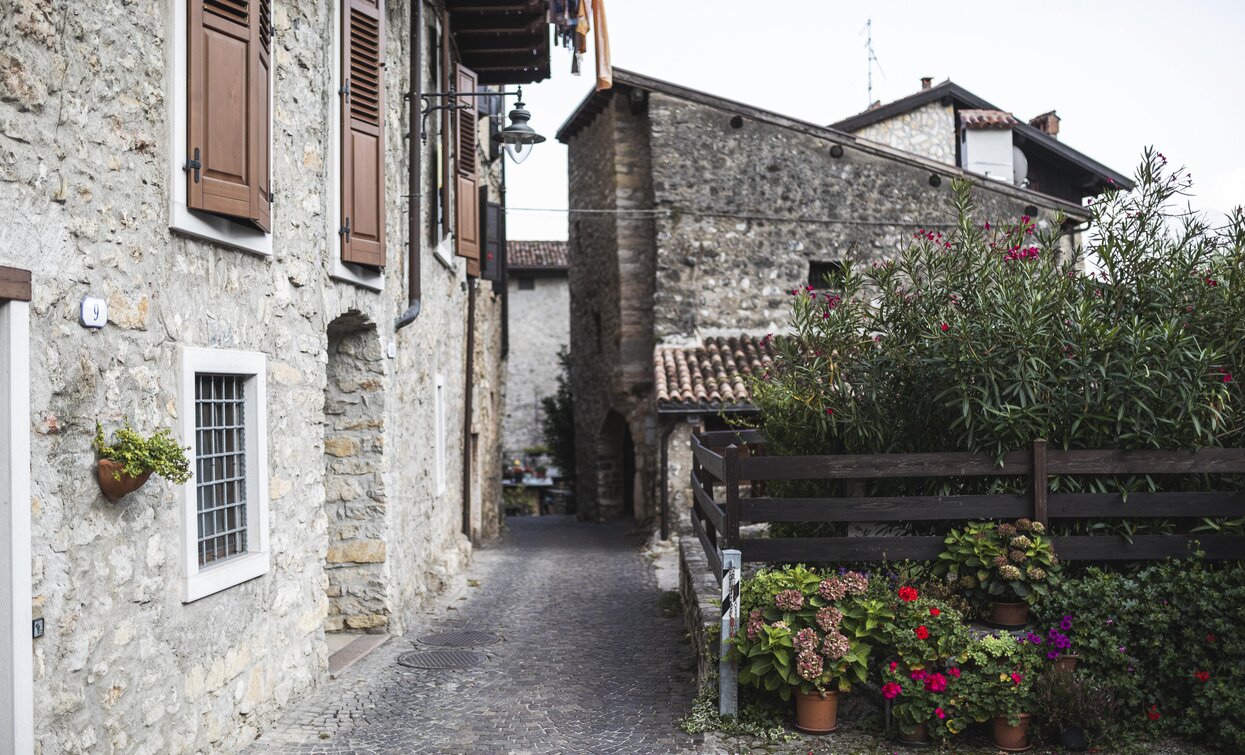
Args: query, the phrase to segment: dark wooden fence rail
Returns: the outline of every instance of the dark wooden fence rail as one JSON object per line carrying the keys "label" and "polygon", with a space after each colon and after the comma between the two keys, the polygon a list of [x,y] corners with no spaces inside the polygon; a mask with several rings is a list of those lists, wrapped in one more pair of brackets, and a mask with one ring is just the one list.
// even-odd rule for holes
{"label": "dark wooden fence rail", "polygon": [[[721,575],[721,549],[739,549],[745,562],[821,562],[936,558],[944,546],[941,536],[862,536],[807,538],[740,538],[740,522],[878,522],[1030,518],[1048,524],[1053,519],[1181,517],[1229,517],[1245,515],[1245,492],[1170,492],[1115,494],[1050,492],[1051,475],[1184,474],[1245,474],[1245,449],[1048,451],[1044,440],[1035,441],[1030,450],[1005,454],[1001,466],[989,455],[959,452],[943,453],[809,456],[764,456],[764,437],[757,431],[707,432],[693,436],[693,527],[716,574]],[[999,477],[1024,477],[1030,480],[1029,494],[788,498],[757,495],[767,481],[906,478]],[[1149,560],[1188,555],[1191,539],[1211,559],[1245,559],[1245,536],[1200,533],[1196,535],[1138,535],[1129,540],[1111,536],[1057,536],[1053,538],[1056,553],[1064,560]],[[752,495],[741,495],[741,482],[748,482]]]}

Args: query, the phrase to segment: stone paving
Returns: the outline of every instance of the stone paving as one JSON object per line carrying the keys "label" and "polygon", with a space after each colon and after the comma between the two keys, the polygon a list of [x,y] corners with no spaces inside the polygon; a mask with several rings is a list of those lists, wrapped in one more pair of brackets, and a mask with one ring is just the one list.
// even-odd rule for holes
{"label": "stone paving", "polygon": [[[579,523],[568,517],[521,517],[507,520],[508,532],[499,543],[478,551],[466,577],[469,585],[438,600],[421,623],[406,636],[393,639],[308,698],[293,705],[277,726],[257,739],[247,753],[669,753],[695,750],[693,738],[679,730],[677,720],[688,712],[694,693],[694,667],[681,616],[663,616],[651,567],[639,554],[642,536],[630,533],[631,525]],[[418,670],[397,665],[397,655],[419,649],[416,638],[436,631],[471,628],[500,635],[499,643],[472,648],[490,657],[486,664],[469,670]]]}

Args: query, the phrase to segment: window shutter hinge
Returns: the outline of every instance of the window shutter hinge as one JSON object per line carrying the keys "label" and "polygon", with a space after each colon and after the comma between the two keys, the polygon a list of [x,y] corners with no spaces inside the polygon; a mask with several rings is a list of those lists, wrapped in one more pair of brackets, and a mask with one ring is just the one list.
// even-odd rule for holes
{"label": "window shutter hinge", "polygon": [[196,147],[193,154],[193,158],[187,159],[183,167],[183,171],[193,171],[193,179],[195,183],[199,183],[201,166],[200,155],[200,149]]}
{"label": "window shutter hinge", "polygon": [[346,104],[350,102],[350,82],[348,78],[344,84],[339,90],[339,94],[344,95]]}
{"label": "window shutter hinge", "polygon": [[350,219],[348,216],[345,221],[345,225],[339,228],[339,235],[344,235],[346,243],[350,242],[351,229],[350,224]]}
{"label": "window shutter hinge", "polygon": [[268,199],[270,207],[275,204],[275,190],[274,186],[270,182],[268,189]]}

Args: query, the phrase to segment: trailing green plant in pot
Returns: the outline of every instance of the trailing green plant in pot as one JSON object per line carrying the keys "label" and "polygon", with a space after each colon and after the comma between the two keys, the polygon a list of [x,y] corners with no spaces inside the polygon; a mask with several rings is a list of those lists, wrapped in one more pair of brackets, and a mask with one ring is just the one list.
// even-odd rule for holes
{"label": "trailing green plant in pot", "polygon": [[1063,670],[1051,670],[1040,677],[1033,686],[1036,708],[1045,729],[1054,734],[1059,745],[1072,750],[1084,750],[1093,745],[1100,744],[1119,719],[1120,709],[1115,690],[1112,686],[1104,682]]}
{"label": "trailing green plant in pot", "polygon": [[192,477],[185,451],[171,436],[168,428],[161,428],[147,438],[134,431],[127,418],[121,428],[114,432],[115,443],[107,443],[101,424],[97,422],[93,445],[99,455],[97,473],[102,492],[109,501],[114,503],[143,485],[153,473],[177,484],[184,484]]}
{"label": "trailing green plant in pot", "polygon": [[762,571],[746,583],[741,593],[741,608],[748,612],[744,625],[732,641],[739,664],[739,683],[776,693],[784,700],[796,698],[796,727],[812,733],[827,733],[837,729],[837,695],[866,680],[870,648],[870,632],[881,623],[878,617],[858,611],[869,586],[868,576],[854,572],[828,576],[799,565],[778,570]]}
{"label": "trailing green plant in pot", "polygon": [[971,644],[963,656],[959,693],[954,703],[958,718],[947,725],[950,730],[961,731],[972,719],[978,722],[993,721],[994,743],[1000,750],[1021,751],[1029,749],[1029,725],[1035,705],[1033,686],[1043,661],[1037,646],[1019,638],[994,634],[981,637]]}
{"label": "trailing green plant in pot", "polygon": [[1027,622],[1029,606],[1038,602],[1059,582],[1060,563],[1041,523],[1022,518],[1013,522],[970,522],[962,529],[954,529],[944,539],[944,548],[935,565],[935,574],[949,581],[958,583],[977,608],[990,607],[990,621],[998,626],[1024,626]]}

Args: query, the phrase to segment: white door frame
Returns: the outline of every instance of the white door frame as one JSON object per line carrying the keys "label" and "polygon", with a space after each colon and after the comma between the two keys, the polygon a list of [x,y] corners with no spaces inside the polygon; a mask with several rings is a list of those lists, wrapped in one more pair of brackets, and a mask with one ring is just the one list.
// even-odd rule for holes
{"label": "white door frame", "polygon": [[30,470],[29,304],[25,301],[0,299],[0,447],[8,451],[0,454],[0,539],[8,539],[3,545],[8,554],[0,555],[0,754],[28,755],[33,752],[33,677]]}

